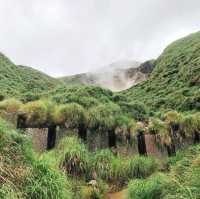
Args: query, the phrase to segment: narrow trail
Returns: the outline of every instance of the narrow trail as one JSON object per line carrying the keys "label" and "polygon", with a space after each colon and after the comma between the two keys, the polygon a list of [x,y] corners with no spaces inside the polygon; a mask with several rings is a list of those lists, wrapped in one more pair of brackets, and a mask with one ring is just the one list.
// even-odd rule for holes
{"label": "narrow trail", "polygon": [[107,199],[127,199],[126,195],[127,191],[128,190],[121,190],[123,191],[113,193],[109,193],[107,196]]}

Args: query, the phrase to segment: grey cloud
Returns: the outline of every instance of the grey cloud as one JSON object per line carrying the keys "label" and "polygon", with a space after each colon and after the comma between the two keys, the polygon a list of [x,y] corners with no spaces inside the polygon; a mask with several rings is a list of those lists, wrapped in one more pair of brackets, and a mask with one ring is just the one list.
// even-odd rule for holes
{"label": "grey cloud", "polygon": [[133,0],[41,0],[0,0],[0,24],[1,28],[0,35],[0,50],[13,60],[17,64],[29,65],[45,72],[51,75],[58,76],[84,72],[121,60],[134,60],[143,61],[147,59],[156,58],[169,43],[178,38],[186,35],[194,31],[198,31],[200,27],[199,21],[200,21],[200,0]]}

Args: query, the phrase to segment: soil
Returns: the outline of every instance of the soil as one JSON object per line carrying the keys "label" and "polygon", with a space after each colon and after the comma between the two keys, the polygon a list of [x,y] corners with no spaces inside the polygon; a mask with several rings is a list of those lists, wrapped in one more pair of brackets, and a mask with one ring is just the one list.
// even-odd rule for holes
{"label": "soil", "polygon": [[126,199],[127,198],[126,195],[127,190],[123,190],[119,192],[109,193],[108,192],[107,199]]}

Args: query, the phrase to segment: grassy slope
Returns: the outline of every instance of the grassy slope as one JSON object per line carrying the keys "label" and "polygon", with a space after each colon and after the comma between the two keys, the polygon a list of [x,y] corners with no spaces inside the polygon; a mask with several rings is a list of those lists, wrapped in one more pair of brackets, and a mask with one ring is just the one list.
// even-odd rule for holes
{"label": "grassy slope", "polygon": [[30,142],[28,138],[17,131],[13,129],[4,121],[0,117],[0,157],[1,161],[0,168],[0,198],[3,199],[57,199],[55,198],[64,199],[71,199],[70,184],[67,180],[62,172],[57,169],[51,167],[47,162],[48,161],[38,160],[38,156],[33,152]]}
{"label": "grassy slope", "polygon": [[13,63],[6,57],[2,54],[0,54],[0,85],[1,95],[6,96],[11,96],[11,97],[15,96],[15,97],[25,93],[26,92],[36,93],[35,94],[42,92],[40,91],[45,91],[55,87],[59,82],[59,81],[45,74],[31,68],[23,66],[17,66]]}
{"label": "grassy slope", "polygon": [[176,156],[169,158],[168,165],[169,163],[170,172],[166,173],[158,173],[151,176],[147,179],[143,180],[133,180],[129,183],[128,190],[128,199],[176,199],[196,199],[200,198],[200,185],[199,181],[200,167],[200,158],[199,153],[200,149],[200,145],[194,145],[187,149],[178,152]]}
{"label": "grassy slope", "polygon": [[197,32],[175,42],[170,45],[166,48],[161,56],[157,59],[155,68],[149,80],[138,85],[126,91],[121,93],[127,96],[129,101],[138,100],[153,108],[154,110],[159,109],[176,109],[182,111],[192,110],[193,109],[200,110],[200,44],[200,32]]}
{"label": "grassy slope", "polygon": [[86,73],[82,73],[84,74],[80,74],[69,76],[58,78],[65,83],[67,85],[73,86],[73,85],[77,86],[75,85],[84,85],[84,80],[88,78]]}
{"label": "grassy slope", "polygon": [[92,107],[90,106],[95,106],[101,103],[105,103],[112,102],[113,96],[113,95],[112,91],[108,90],[95,86],[73,86],[69,87],[63,86],[58,86],[57,88],[51,91],[46,94],[48,96],[58,103],[64,104],[67,103],[75,102],[82,105],[87,108]]}

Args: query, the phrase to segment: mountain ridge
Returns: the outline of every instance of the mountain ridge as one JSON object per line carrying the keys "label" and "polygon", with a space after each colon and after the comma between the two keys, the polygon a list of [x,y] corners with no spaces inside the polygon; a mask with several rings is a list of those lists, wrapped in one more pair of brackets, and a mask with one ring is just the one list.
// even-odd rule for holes
{"label": "mountain ridge", "polygon": [[127,97],[128,101],[132,101],[132,99],[136,99],[141,102],[154,109],[154,110],[163,109],[173,109],[181,111],[187,111],[195,109],[200,111],[200,87],[199,89],[200,81],[200,32],[196,32],[174,42],[168,46],[158,58],[155,62],[155,67],[148,80],[137,85],[121,93]]}
{"label": "mountain ridge", "polygon": [[133,62],[133,65],[123,65],[125,66],[119,64],[119,66],[117,63],[111,64],[107,67],[104,67],[92,72],[73,75],[71,76],[67,76],[59,78],[61,80],[67,84],[68,85],[93,85],[98,86],[115,91],[120,91],[125,90],[141,82],[146,80],[153,69],[153,61],[148,61],[146,62],[141,64],[138,62]]}

